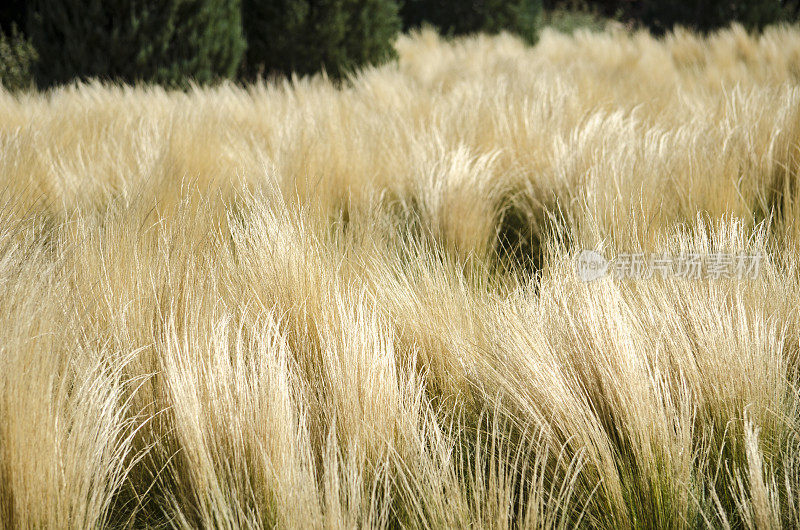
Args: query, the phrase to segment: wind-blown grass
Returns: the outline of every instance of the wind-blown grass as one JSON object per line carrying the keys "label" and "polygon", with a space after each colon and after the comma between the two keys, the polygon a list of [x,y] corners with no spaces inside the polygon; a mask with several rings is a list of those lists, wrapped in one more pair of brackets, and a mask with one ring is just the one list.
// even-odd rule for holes
{"label": "wind-blown grass", "polygon": [[[657,41],[643,33],[546,33],[533,49],[508,36],[443,41],[430,31],[400,38],[398,62],[363,71],[340,87],[320,77],[289,82],[171,92],[152,87],[77,85],[50,92],[0,96],[0,520],[5,528],[144,526],[227,528],[419,527],[570,528],[790,527],[800,525],[800,314],[800,196],[800,30],[774,27],[757,38],[736,27],[705,38],[681,32]],[[660,279],[582,283],[574,273],[575,257],[584,247],[606,252],[765,253],[762,275],[750,281]]]}

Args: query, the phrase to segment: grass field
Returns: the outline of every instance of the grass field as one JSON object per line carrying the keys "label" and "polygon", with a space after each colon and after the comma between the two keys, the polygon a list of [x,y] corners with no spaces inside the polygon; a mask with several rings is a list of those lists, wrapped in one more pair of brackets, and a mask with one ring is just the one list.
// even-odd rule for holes
{"label": "grass field", "polygon": [[[5,528],[171,527],[232,528],[472,527],[477,528],[773,528],[800,524],[800,28],[773,28],[756,38],[735,27],[704,39],[683,31],[662,40],[618,30],[569,36],[548,31],[533,49],[508,36],[445,41],[429,31],[400,38],[398,62],[362,72],[340,87],[320,77],[240,88],[230,85],[173,94],[158,88],[78,85],[43,94],[0,95],[0,521]],[[588,248],[610,257],[624,253],[764,255],[757,279],[602,279],[588,284],[576,275],[576,256]]]}

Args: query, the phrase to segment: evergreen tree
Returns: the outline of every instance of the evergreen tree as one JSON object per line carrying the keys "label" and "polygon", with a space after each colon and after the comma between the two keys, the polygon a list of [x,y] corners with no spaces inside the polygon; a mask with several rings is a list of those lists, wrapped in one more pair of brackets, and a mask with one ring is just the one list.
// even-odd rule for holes
{"label": "evergreen tree", "polygon": [[35,73],[37,83],[43,88],[75,79],[96,77],[130,83],[139,81],[159,83],[168,86],[185,86],[191,78],[200,84],[235,75],[244,50],[239,0],[35,0],[29,19],[30,36],[40,58]]}

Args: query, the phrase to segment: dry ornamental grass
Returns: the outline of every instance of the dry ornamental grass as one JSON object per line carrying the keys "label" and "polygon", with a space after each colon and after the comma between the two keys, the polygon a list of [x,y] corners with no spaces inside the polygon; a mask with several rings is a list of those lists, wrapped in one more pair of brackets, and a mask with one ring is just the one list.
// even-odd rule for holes
{"label": "dry ornamental grass", "polygon": [[[400,38],[398,62],[360,72],[340,87],[321,77],[238,88],[229,85],[174,94],[152,87],[78,85],[43,94],[0,95],[0,523],[6,528],[173,527],[232,528],[270,527],[571,528],[791,527],[800,525],[800,314],[800,29],[772,28],[756,38],[736,27],[705,38],[681,31],[662,40],[618,30],[570,37],[547,31],[533,49],[508,36],[445,41],[429,31]],[[619,253],[764,255],[757,278],[579,279],[575,259],[582,249]]]}

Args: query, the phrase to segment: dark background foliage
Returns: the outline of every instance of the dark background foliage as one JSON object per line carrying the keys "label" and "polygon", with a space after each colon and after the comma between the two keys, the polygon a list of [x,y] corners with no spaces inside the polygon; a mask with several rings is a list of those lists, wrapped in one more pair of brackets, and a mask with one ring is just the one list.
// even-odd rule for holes
{"label": "dark background foliage", "polygon": [[634,14],[647,26],[656,33],[660,34],[670,30],[676,25],[682,25],[698,31],[709,31],[726,26],[735,21],[752,30],[762,28],[781,19],[783,15],[784,3],[780,0],[661,0],[642,3]]}
{"label": "dark background foliage", "polygon": [[531,43],[535,41],[538,28],[538,20],[542,10],[542,0],[406,0],[401,11],[406,29],[428,23],[436,27],[446,34],[467,34],[481,31],[491,33],[507,30],[515,32]]}
{"label": "dark background foliage", "polygon": [[[636,23],[648,28],[656,34],[662,34],[680,25],[697,31],[706,32],[725,27],[734,22],[740,23],[750,30],[758,30],[772,23],[797,20],[800,4],[797,0],[580,0],[579,5],[605,16]],[[544,0],[544,8],[549,9],[576,3],[562,0]]]}
{"label": "dark background foliage", "polygon": [[6,0],[0,3],[0,84],[14,90],[37,86],[45,88],[79,79],[97,78],[125,82],[150,82],[172,87],[185,87],[191,82],[204,84],[227,78],[249,81],[262,76],[314,73],[324,69],[334,79],[364,64],[375,64],[392,57],[396,32],[429,23],[446,35],[511,31],[533,44],[543,23],[565,32],[579,28],[602,29],[610,18],[661,35],[679,25],[704,33],[738,22],[754,32],[771,23],[799,20],[800,0],[31,0]]}
{"label": "dark background foliage", "polygon": [[16,26],[19,30],[23,30],[26,26],[28,8],[28,2],[24,0],[3,0],[0,4],[0,32],[7,34],[12,31],[12,27]]}
{"label": "dark background foliage", "polygon": [[265,74],[309,74],[323,69],[333,77],[338,77],[349,70],[363,64],[380,62],[392,56],[392,41],[401,27],[396,0],[243,0],[243,25],[248,45],[244,73],[249,78]]}

